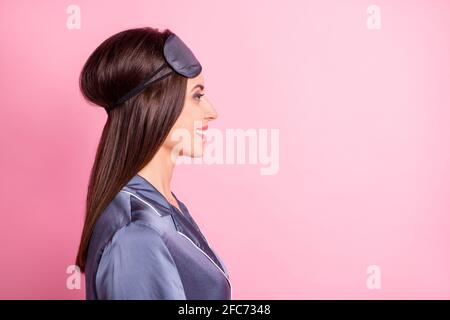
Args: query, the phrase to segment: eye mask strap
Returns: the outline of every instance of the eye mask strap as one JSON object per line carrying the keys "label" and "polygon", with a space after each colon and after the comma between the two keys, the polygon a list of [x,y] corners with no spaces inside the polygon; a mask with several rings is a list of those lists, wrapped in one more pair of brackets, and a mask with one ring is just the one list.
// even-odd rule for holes
{"label": "eye mask strap", "polygon": [[136,87],[134,88],[114,103],[109,105],[106,111],[107,111],[108,115],[110,111],[124,102],[133,97],[137,95],[147,88],[148,86],[169,76],[173,71],[171,70],[163,75],[152,80],[156,74],[158,74],[163,68],[168,67],[166,63],[163,63],[153,74]]}

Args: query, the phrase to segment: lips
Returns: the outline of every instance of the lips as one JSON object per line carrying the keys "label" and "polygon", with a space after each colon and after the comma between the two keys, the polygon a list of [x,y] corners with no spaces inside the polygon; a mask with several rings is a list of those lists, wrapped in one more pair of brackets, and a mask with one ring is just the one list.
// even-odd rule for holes
{"label": "lips", "polygon": [[208,129],[208,126],[206,125],[200,128],[196,128],[195,131],[195,132],[203,138],[205,138],[206,134],[206,130]]}

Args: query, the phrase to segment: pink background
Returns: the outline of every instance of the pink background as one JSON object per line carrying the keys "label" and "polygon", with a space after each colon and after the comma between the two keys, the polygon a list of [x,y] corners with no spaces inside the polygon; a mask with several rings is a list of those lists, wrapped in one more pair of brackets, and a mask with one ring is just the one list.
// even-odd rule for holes
{"label": "pink background", "polygon": [[[0,1],[0,88],[2,95],[0,111],[0,213],[0,298],[75,299],[84,298],[84,279],[80,290],[66,289],[66,266],[73,264],[81,229],[88,177],[106,113],[82,100],[77,81],[81,68],[90,53],[106,38],[127,28],[147,26],[169,28],[181,36],[193,50],[203,65],[207,93],[220,115],[211,126],[223,130],[230,128],[280,128],[280,166],[278,174],[270,176],[259,175],[260,165],[183,165],[176,169],[172,189],[187,206],[215,250],[224,258],[231,275],[234,299],[335,299],[450,298],[450,197],[450,89],[450,1],[444,1],[247,1]],[[366,267],[373,264],[380,266],[382,289],[370,291],[366,286]],[[76,3],[81,9],[81,30],[68,30],[66,7]],[[381,8],[381,30],[368,30],[366,8],[375,3]]]}

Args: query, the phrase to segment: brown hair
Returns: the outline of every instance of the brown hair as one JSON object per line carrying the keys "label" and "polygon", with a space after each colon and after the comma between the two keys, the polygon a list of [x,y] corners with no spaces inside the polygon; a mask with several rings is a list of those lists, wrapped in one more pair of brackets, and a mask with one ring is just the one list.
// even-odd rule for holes
{"label": "brown hair", "polygon": [[[187,83],[187,79],[173,71],[170,76],[151,85],[141,93],[110,111],[100,139],[90,177],[87,194],[85,220],[76,261],[80,269],[84,273],[90,239],[96,222],[102,212],[124,185],[151,160],[164,141],[183,108]],[[164,62],[163,49],[164,41],[172,32],[167,29],[163,31],[147,27],[126,30],[113,35],[98,46],[87,60],[80,74],[79,83],[82,94],[90,103],[106,108],[148,77]]]}

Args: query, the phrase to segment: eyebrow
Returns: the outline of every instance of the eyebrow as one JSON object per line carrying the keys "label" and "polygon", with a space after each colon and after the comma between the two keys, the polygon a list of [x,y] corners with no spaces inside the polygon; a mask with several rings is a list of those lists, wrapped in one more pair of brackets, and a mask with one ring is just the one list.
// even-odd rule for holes
{"label": "eyebrow", "polygon": [[198,84],[194,86],[191,90],[191,92],[195,90],[197,87],[201,89],[202,90],[204,90],[204,86],[202,84]]}

